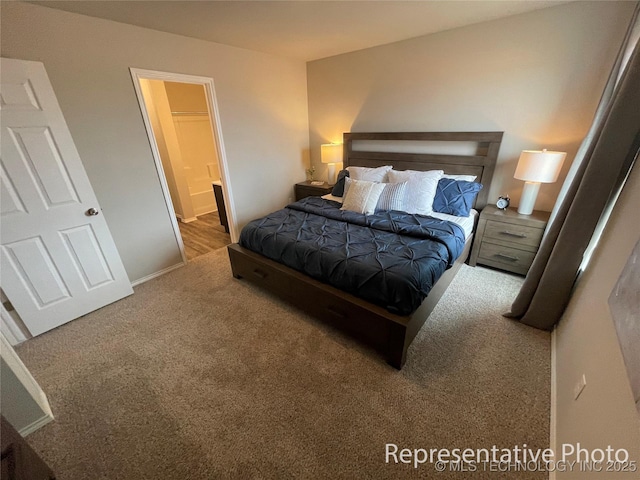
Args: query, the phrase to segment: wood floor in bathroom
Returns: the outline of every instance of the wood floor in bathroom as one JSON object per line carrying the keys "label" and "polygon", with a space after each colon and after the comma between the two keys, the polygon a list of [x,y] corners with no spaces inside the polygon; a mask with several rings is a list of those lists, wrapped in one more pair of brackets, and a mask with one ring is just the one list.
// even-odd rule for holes
{"label": "wood floor in bathroom", "polygon": [[220,224],[220,220],[217,212],[211,213],[199,216],[197,221],[188,223],[178,222],[188,260],[190,260],[204,254],[222,248],[231,243],[230,234],[226,233],[224,227]]}

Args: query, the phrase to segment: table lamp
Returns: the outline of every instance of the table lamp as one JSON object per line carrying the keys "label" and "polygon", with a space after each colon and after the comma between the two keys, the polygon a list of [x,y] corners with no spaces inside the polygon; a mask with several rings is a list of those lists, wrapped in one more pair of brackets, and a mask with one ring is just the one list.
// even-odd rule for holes
{"label": "table lamp", "polygon": [[565,152],[548,151],[544,148],[542,151],[528,150],[522,151],[520,155],[514,178],[526,181],[523,190],[518,209],[518,213],[525,215],[530,215],[533,211],[535,203],[541,183],[554,183],[557,179],[564,160],[566,156]]}
{"label": "table lamp", "polygon": [[336,172],[335,171],[335,164],[343,161],[342,154],[343,156],[342,148],[342,144],[321,144],[321,162],[328,165],[328,178],[327,182],[334,185]]}

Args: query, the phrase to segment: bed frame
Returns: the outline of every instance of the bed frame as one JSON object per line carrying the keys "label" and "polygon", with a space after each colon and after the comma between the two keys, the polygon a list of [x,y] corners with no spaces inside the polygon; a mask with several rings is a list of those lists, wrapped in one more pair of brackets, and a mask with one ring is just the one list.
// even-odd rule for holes
{"label": "bed frame", "polygon": [[[468,258],[472,242],[473,234],[467,241],[463,252],[451,268],[446,271],[434,286],[419,308],[410,316],[395,315],[381,307],[374,305],[235,244],[229,245],[228,249],[233,275],[236,279],[245,279],[273,293],[317,318],[333,325],[364,341],[386,355],[387,363],[400,370],[405,362],[408,348],[462,265]],[[493,175],[503,132],[394,132],[390,133],[344,133],[343,161],[344,167],[351,166],[375,167],[389,164],[398,170],[425,170],[442,169],[447,174],[474,174],[484,186],[477,198],[473,208],[480,210],[487,204],[489,188]],[[396,150],[404,150],[408,141],[411,145],[435,142],[477,143],[474,154],[407,153],[400,151],[391,152],[376,146],[389,144]],[[384,151],[363,150],[361,143],[367,143]]]}

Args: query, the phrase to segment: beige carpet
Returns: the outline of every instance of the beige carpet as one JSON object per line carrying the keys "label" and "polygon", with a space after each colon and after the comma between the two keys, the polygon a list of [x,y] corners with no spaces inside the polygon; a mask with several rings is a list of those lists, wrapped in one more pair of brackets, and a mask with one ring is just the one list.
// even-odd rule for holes
{"label": "beige carpet", "polygon": [[198,258],[185,267],[137,287],[134,295],[21,345],[17,351],[49,397],[56,420],[27,438],[57,473],[59,480],[104,479],[163,479],[416,478],[547,478],[542,473],[436,473],[428,463],[415,470],[411,465],[385,464],[385,443],[395,443],[401,448],[510,448],[515,445],[549,447],[550,335],[500,317],[521,285],[521,278],[486,269],[464,266],[409,350],[407,365],[400,373],[388,366],[380,356],[231,275],[225,248]]}

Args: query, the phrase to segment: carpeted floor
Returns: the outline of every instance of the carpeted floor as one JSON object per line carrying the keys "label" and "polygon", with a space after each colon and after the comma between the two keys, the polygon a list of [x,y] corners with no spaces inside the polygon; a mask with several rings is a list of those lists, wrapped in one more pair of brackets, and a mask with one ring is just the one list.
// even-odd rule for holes
{"label": "carpeted floor", "polygon": [[17,351],[49,397],[56,420],[27,438],[56,472],[59,480],[106,479],[171,479],[416,478],[547,478],[543,473],[435,472],[433,465],[385,464],[385,444],[393,443],[402,448],[508,448],[525,443],[532,448],[549,447],[550,335],[500,317],[521,285],[521,278],[486,269],[464,266],[411,347],[405,368],[399,372],[386,365],[382,357],[231,275],[225,248],[198,258],[185,267],[136,287],[134,295],[32,340]]}

